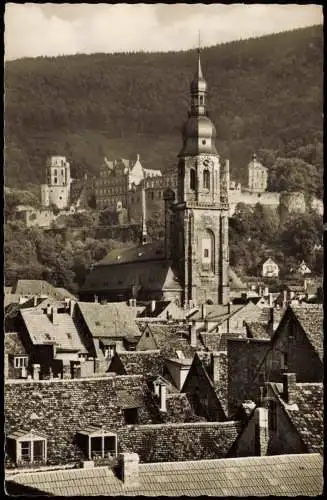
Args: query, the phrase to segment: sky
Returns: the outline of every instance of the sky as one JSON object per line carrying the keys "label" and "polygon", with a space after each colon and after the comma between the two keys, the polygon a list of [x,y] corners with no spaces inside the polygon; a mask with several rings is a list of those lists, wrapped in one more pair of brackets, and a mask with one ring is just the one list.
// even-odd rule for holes
{"label": "sky", "polygon": [[208,4],[109,4],[104,3],[92,4],[9,3],[5,7],[5,60],[11,60],[24,57],[53,56],[67,54],[104,52],[109,53],[125,51],[158,51],[163,52],[193,49],[197,46],[199,30],[202,46],[210,46],[225,42],[268,34],[323,23],[322,6],[314,4],[301,5],[293,4]]}

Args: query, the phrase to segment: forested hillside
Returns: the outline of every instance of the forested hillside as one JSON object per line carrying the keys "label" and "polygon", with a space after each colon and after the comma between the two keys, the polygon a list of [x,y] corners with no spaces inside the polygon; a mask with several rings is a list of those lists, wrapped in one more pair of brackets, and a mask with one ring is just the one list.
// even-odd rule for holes
{"label": "forested hillside", "polygon": [[[44,168],[46,156],[50,154],[64,154],[71,161],[73,177],[80,177],[86,172],[95,176],[104,157],[129,156],[140,152],[143,165],[165,169],[173,168],[176,156],[181,146],[180,129],[187,112],[189,101],[189,84],[196,67],[196,51],[172,53],[147,53],[77,55],[48,58],[23,59],[6,63],[5,70],[5,184],[15,187],[25,187],[28,182],[40,183],[44,181]],[[259,38],[234,42],[203,49],[202,64],[209,87],[210,114],[217,128],[217,146],[222,155],[231,158],[231,177],[245,183],[245,169],[253,150],[263,149],[263,155],[268,158],[299,157],[299,150],[305,153],[299,158],[313,166],[316,177],[322,173],[323,31],[321,25]]]}

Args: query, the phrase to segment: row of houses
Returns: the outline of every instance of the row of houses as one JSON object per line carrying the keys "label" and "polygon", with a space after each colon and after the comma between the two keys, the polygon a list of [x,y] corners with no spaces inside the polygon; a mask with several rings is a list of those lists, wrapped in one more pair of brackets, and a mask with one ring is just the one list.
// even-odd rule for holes
{"label": "row of houses", "polygon": [[[281,307],[259,307],[251,301],[223,306],[206,304],[186,311],[170,301],[114,303],[83,302],[71,297],[52,298],[50,288],[47,297],[25,297],[25,302],[18,303],[5,332],[6,490],[13,494],[41,493],[49,495],[100,494],[113,495],[128,494],[199,494],[200,490],[209,494],[237,494],[236,483],[242,494],[274,494],[270,485],[280,479],[281,463],[292,484],[280,489],[280,494],[320,494],[322,487],[323,410],[323,310],[320,304],[285,305]],[[240,482],[227,480],[231,470],[242,472]],[[18,283],[13,291],[31,291],[31,284]],[[191,472],[198,479],[189,486],[179,484],[191,479]],[[158,482],[159,474],[166,478],[162,491]],[[301,465],[305,480],[296,480]],[[254,472],[261,480],[250,481]]]}

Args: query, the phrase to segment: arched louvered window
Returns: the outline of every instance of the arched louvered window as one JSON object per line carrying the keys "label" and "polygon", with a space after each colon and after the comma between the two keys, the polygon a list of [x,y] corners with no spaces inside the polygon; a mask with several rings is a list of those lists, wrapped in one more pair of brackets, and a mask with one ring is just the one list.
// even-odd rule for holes
{"label": "arched louvered window", "polygon": [[203,174],[203,188],[209,190],[210,188],[210,173],[208,169],[204,169]]}
{"label": "arched louvered window", "polygon": [[195,169],[192,168],[190,171],[190,188],[191,190],[195,190],[196,188],[196,174]]}

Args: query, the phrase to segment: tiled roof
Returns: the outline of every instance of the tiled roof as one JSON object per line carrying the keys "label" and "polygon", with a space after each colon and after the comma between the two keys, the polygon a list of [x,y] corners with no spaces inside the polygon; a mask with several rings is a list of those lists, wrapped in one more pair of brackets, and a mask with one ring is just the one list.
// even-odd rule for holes
{"label": "tiled roof", "polygon": [[142,289],[159,291],[163,289],[172,289],[178,292],[181,288],[180,285],[171,267],[171,261],[160,259],[149,261],[120,262],[116,264],[107,263],[106,265],[98,266],[95,265],[83,284],[82,291],[86,291],[96,293],[100,290],[113,291],[116,293],[126,291],[131,291],[135,286],[138,294]]}
{"label": "tiled roof", "polygon": [[4,341],[5,353],[9,355],[17,356],[22,355],[26,355],[26,350],[17,332],[12,332],[10,333],[6,333],[5,336]]}
{"label": "tiled roof", "polygon": [[140,408],[145,405],[145,403],[143,395],[141,391],[137,392],[134,388],[133,390],[118,390],[116,391],[118,400],[118,406],[123,409],[138,408]]}
{"label": "tiled roof", "polygon": [[[209,321],[216,321],[220,323],[224,321],[230,316],[234,314],[238,311],[245,307],[244,304],[238,305],[231,304],[230,306],[220,305],[206,305],[206,319]],[[201,309],[189,317],[190,320],[202,320],[202,313]]]}
{"label": "tiled roof", "polygon": [[6,490],[10,493],[14,492],[13,487],[19,485],[34,488],[43,493],[53,496],[93,496],[97,495],[114,496],[132,496],[136,495],[177,497],[182,495],[191,496],[207,495],[214,496],[251,496],[316,496],[322,494],[323,482],[323,458],[318,454],[290,455],[204,460],[184,462],[171,462],[144,464],[139,464],[139,484],[126,486],[109,467],[96,467],[92,469],[77,469],[41,472],[23,472],[7,478]]}
{"label": "tiled roof", "polygon": [[41,310],[35,308],[31,309],[21,309],[21,315],[29,334],[30,338],[33,344],[47,344],[50,342],[54,342],[59,350],[68,350],[86,352],[78,331],[71,316],[66,313],[56,313],[56,323],[54,324],[48,316]]}
{"label": "tiled roof", "polygon": [[[163,370],[164,361],[160,351],[127,351],[115,354],[119,357],[123,365],[127,375],[158,375],[162,374]],[[109,372],[110,370],[110,364],[109,366]]]}
{"label": "tiled roof", "polygon": [[268,332],[268,324],[266,324],[258,322],[246,322],[247,332],[249,337],[253,338],[264,339],[269,339],[270,337],[269,333]]}
{"label": "tiled roof", "polygon": [[146,260],[156,260],[165,258],[164,246],[164,242],[160,240],[140,246],[133,246],[125,248],[116,249],[112,250],[100,261],[96,263],[95,267],[106,265],[120,264],[128,262],[140,262]]}
{"label": "tiled roof", "polygon": [[324,393],[323,383],[297,383],[295,401],[294,401],[299,409],[293,409],[283,403],[284,407],[289,417],[299,433],[302,439],[307,446],[310,453],[323,453],[324,431],[324,427],[323,408],[324,404],[323,399],[323,391]]}
{"label": "tiled roof", "polygon": [[62,300],[66,298],[77,298],[64,288],[57,288],[52,285],[44,280],[23,280],[18,280],[16,285],[14,288],[16,294],[23,296],[29,296],[27,295],[38,296],[43,295]]}
{"label": "tiled roof", "polygon": [[147,303],[145,306],[144,310],[142,312],[139,316],[140,318],[145,317],[156,317],[162,313],[169,305],[171,301],[156,301],[155,304],[154,310],[152,311],[151,303]]}
{"label": "tiled roof", "polygon": [[205,347],[209,349],[211,351],[219,351],[220,349],[221,340],[222,336],[222,333],[212,333],[200,332],[199,336],[203,343]]}
{"label": "tiled roof", "polygon": [[130,307],[124,302],[119,302],[103,304],[95,302],[78,302],[78,306],[91,334],[95,337],[121,337],[137,335],[141,334],[135,320],[135,313],[134,308]]}
{"label": "tiled roof", "polygon": [[148,326],[162,354],[168,357],[176,357],[176,351],[178,350],[182,352],[186,358],[193,358],[194,355],[197,349],[201,348],[201,345],[194,349],[190,344],[189,335],[187,327],[176,324],[169,324],[159,325],[150,323]]}
{"label": "tiled roof", "polygon": [[196,415],[193,410],[187,398],[186,394],[180,393],[174,393],[167,395],[166,403],[167,411],[163,418],[165,423],[169,422],[170,423],[195,422],[205,420]]}
{"label": "tiled roof", "polygon": [[304,305],[300,307],[291,306],[293,312],[298,320],[310,342],[321,360],[323,359],[323,306],[320,304]]}
{"label": "tiled roof", "polygon": [[246,283],[242,282],[242,281],[237,275],[235,271],[230,267],[229,268],[229,284],[231,288],[231,289],[235,290],[240,289],[246,289],[247,287]]}

